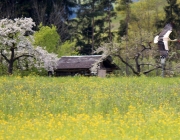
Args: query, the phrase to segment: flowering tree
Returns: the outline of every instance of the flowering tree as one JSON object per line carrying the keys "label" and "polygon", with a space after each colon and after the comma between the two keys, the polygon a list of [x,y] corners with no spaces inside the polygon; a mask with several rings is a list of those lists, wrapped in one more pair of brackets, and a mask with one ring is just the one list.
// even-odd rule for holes
{"label": "flowering tree", "polygon": [[57,54],[52,53],[48,53],[46,50],[39,46],[36,48],[35,47],[34,53],[34,57],[36,60],[36,62],[34,66],[37,68],[43,68],[47,70],[47,71],[51,71],[53,72],[56,67],[58,59]]}
{"label": "flowering tree", "polygon": [[[30,65],[40,63],[42,64],[37,66],[42,67],[43,67],[47,70],[51,70],[55,67],[56,63],[50,63],[54,60],[55,61],[57,60],[57,56],[53,54],[48,54],[46,50],[44,50],[40,47],[35,48],[32,46],[33,38],[32,33],[34,32],[32,29],[35,24],[31,18],[17,18],[13,20],[9,19],[4,19],[0,20],[0,53],[1,55],[5,60],[8,65],[8,73],[11,74],[13,73],[13,65],[15,61],[19,60],[20,63],[21,61],[21,66],[23,66],[23,59],[25,58],[29,58],[27,59]],[[42,65],[43,62],[44,65]]]}

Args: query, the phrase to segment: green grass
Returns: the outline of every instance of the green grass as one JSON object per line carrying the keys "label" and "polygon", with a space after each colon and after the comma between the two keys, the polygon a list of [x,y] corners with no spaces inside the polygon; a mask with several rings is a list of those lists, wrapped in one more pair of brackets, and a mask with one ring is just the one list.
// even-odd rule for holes
{"label": "green grass", "polygon": [[108,139],[143,139],[169,139],[178,140],[180,136],[180,86],[179,88],[180,78],[142,77],[127,77],[109,78],[87,77],[63,77],[59,78],[37,77],[0,77],[0,139],[69,139]]}

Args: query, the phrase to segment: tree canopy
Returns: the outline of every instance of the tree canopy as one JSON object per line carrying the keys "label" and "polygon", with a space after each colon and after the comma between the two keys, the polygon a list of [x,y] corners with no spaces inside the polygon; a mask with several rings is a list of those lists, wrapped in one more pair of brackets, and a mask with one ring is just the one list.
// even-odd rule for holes
{"label": "tree canopy", "polygon": [[47,51],[51,53],[53,52],[57,52],[60,41],[60,37],[55,26],[53,24],[51,27],[47,26],[42,26],[42,24],[40,24],[39,29],[39,31],[36,31],[34,34],[34,41],[35,39],[34,45],[39,46],[45,47]]}
{"label": "tree canopy", "polygon": [[51,54],[49,53],[45,50],[40,47],[36,47],[36,49],[32,44],[33,38],[32,33],[34,32],[32,29],[35,24],[31,18],[15,18],[14,20],[10,19],[4,19],[0,20],[0,53],[3,58],[4,63],[7,63],[8,67],[8,73],[11,74],[13,73],[13,66],[16,61],[22,62],[18,64],[20,64],[20,68],[25,69],[26,61],[28,61],[28,67],[35,66],[38,68],[44,68],[48,70],[53,70],[53,69],[56,65],[57,57],[55,54]]}

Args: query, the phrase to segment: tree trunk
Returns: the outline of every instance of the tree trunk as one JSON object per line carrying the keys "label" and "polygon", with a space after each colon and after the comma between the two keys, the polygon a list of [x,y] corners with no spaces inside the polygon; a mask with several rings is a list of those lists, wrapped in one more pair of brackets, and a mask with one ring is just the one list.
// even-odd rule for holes
{"label": "tree trunk", "polygon": [[13,74],[13,70],[14,56],[14,48],[9,49],[11,50],[11,56],[9,61],[8,72],[10,75]]}
{"label": "tree trunk", "polygon": [[110,4],[112,3],[108,2],[108,15],[109,29],[109,41],[112,42],[111,28],[111,20],[110,17],[111,19],[110,10]]}
{"label": "tree trunk", "polygon": [[[128,2],[126,5],[127,10],[126,13],[126,20],[125,18],[126,22],[126,34],[125,32],[126,36],[126,62],[128,62],[128,58],[127,53],[128,55],[128,44],[129,40],[128,36],[129,38],[128,33],[128,27],[130,26],[128,26],[130,18],[130,8]],[[129,68],[126,64],[126,75],[129,75]]]}
{"label": "tree trunk", "polygon": [[93,17],[92,24],[92,54],[94,50],[94,19]]}
{"label": "tree trunk", "polygon": [[13,62],[11,60],[8,67],[8,72],[10,75],[13,74]]}

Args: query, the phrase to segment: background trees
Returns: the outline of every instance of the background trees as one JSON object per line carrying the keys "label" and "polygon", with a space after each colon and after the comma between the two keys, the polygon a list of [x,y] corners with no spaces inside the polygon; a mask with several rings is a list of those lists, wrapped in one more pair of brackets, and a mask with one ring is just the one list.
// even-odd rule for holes
{"label": "background trees", "polygon": [[[79,47],[80,53],[81,54],[92,54],[93,50],[94,50],[98,39],[96,39],[95,40],[95,35],[97,32],[98,24],[95,23],[95,18],[96,18],[101,15],[102,15],[101,9],[99,9],[99,3],[98,5],[99,0],[89,0],[91,1],[86,1],[82,4],[81,4],[79,9],[77,13],[78,20],[77,29],[78,29],[77,32],[79,35],[79,37],[75,39],[77,39],[77,44],[75,44]],[[98,23],[102,25],[100,21]],[[94,41],[96,40],[96,42]]]}
{"label": "background trees", "polygon": [[19,17],[32,17],[32,12],[31,1],[29,0],[1,0],[0,5],[0,18],[8,18],[13,19]]}
{"label": "background trees", "polygon": [[73,10],[72,8],[76,6],[76,3],[73,1],[75,0],[2,0],[0,3],[0,19],[5,18],[13,19],[16,18],[27,17],[31,17],[36,24],[37,25],[39,25],[41,23],[45,26],[51,26],[52,24],[56,26],[57,28],[57,30],[61,37],[61,40],[64,41],[70,38],[69,30],[70,28],[68,24],[69,17],[73,14]]}
{"label": "background trees", "polygon": [[114,0],[92,0],[88,1],[85,1],[84,4],[81,4],[79,9],[77,13],[78,20],[77,21],[77,34],[80,35],[76,37],[77,41],[76,46],[80,48],[79,49],[80,54],[92,54],[93,51],[98,48],[98,47],[101,43],[102,42],[108,42],[112,41],[113,36],[111,28],[111,19],[116,16],[115,12],[113,12],[113,8],[112,3],[116,1]]}
{"label": "background trees", "polygon": [[103,34],[102,40],[104,41],[102,42],[113,42],[115,35],[113,32],[112,27],[113,29],[112,20],[114,19],[118,16],[117,15],[115,11],[115,7],[113,7],[113,4],[117,1],[115,0],[104,0],[100,3],[100,7],[101,5],[103,10],[104,8],[103,12],[104,14],[102,18],[101,16],[103,23],[104,21],[104,26],[102,26],[101,30],[101,34]]}
{"label": "background trees", "polygon": [[[164,6],[164,15],[162,19],[157,20],[156,24],[155,24],[158,30],[161,30],[165,24],[172,22],[173,24],[173,31],[170,35],[170,38],[174,39],[175,38],[180,39],[180,16],[179,18],[180,11],[179,2],[178,4],[177,0],[167,0],[167,5]],[[169,56],[168,58],[166,70],[167,70],[174,73],[178,68],[179,70],[179,66],[180,50],[180,43],[176,42],[170,42],[169,50]]]}
{"label": "background trees", "polygon": [[[125,62],[124,64],[120,58],[114,59],[119,65],[124,73],[131,74],[131,72],[128,65],[135,67],[140,65],[140,71],[149,70],[154,66],[159,65],[156,45],[151,44],[151,49],[146,49],[142,54],[143,47],[147,48],[148,42],[153,41],[154,37],[169,20],[173,19],[176,26],[171,38],[180,38],[179,27],[179,0],[171,0],[173,1],[165,0],[140,0],[134,3],[132,0],[84,0],[77,4],[75,0],[31,0],[27,1],[17,0],[2,0],[0,3],[0,18],[3,19],[5,18],[14,19],[14,17],[31,17],[36,24],[32,30],[36,31],[34,35],[35,39],[35,45],[46,46],[47,51],[56,53],[60,56],[64,55],[83,54],[93,54],[93,52],[104,44],[118,43],[120,49],[119,53]],[[170,61],[172,61],[168,67],[174,68],[178,63],[179,53],[178,49],[180,44],[170,44]],[[78,12],[73,17],[72,19],[73,11]],[[37,27],[42,23],[41,28]],[[16,62],[21,62],[20,59]],[[108,46],[112,48],[112,45]],[[0,65],[3,65],[2,61]],[[26,35],[30,35],[26,33]]]}

